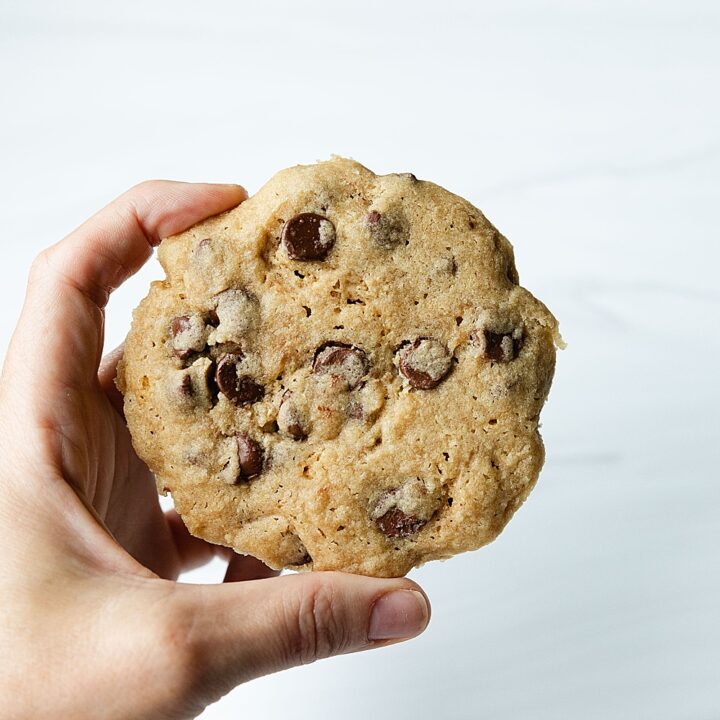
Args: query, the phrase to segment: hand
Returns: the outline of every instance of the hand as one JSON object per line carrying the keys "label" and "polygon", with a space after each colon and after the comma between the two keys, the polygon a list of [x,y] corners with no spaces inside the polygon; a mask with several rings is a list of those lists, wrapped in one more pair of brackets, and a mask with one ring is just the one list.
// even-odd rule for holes
{"label": "hand", "polygon": [[[417,586],[407,579],[374,579],[339,573],[309,573],[279,577],[259,561],[218,548],[190,536],[175,513],[162,514],[150,472],[133,451],[114,380],[118,351],[102,360],[104,311],[110,292],[141,267],[161,239],[245,200],[245,191],[238,186],[148,182],[131,189],[58,244],[43,252],[33,264],[23,311],[8,351],[0,383],[0,495],[0,598],[0,691],[8,718],[37,718],[49,713],[58,718],[190,718],[238,684],[268,673],[329,656],[383,645],[420,634],[429,620],[429,605]],[[230,557],[225,585],[202,585],[175,583],[179,573],[205,562],[218,552]]]}

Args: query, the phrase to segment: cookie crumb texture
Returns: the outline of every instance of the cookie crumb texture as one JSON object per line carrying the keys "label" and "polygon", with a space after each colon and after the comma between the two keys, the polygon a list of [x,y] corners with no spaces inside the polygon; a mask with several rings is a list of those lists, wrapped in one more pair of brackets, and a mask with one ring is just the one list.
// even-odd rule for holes
{"label": "cookie crumb texture", "polygon": [[338,159],[282,171],[245,203],[162,242],[158,255],[166,273],[136,311],[117,378],[136,449],[156,475],[160,493],[169,491],[192,534],[255,556],[274,568],[331,569],[380,576],[401,576],[419,564],[480,547],[496,537],[533,487],[544,459],[537,423],[554,372],[557,323],[545,306],[519,285],[511,245],[472,205],[438,186],[406,174],[378,176],[353,161]]}

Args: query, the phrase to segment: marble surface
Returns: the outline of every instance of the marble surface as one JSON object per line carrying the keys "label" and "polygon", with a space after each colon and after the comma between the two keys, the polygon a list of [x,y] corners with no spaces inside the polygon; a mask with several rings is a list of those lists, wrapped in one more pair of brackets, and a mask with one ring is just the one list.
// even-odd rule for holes
{"label": "marble surface", "polygon": [[[411,170],[471,199],[513,241],[522,282],[555,311],[569,346],[559,357],[556,379],[542,422],[549,457],[538,487],[498,541],[480,551],[413,572],[434,603],[433,623],[423,637],[409,644],[323,662],[244,685],[202,714],[208,720],[233,717],[306,720],[418,718],[711,720],[720,716],[720,382],[719,378],[720,6],[717,2],[609,1],[408,2],[186,2],[62,3],[0,0],[0,185],[2,237],[0,340],[4,349],[20,307],[27,269],[33,256],[127,186],[147,177],[240,181],[252,192],[278,168],[339,153],[350,155],[379,172]],[[133,308],[159,270],[154,261],[114,296],[109,307],[108,344],[121,342]],[[214,580],[222,570],[215,564],[187,578],[191,581]]]}

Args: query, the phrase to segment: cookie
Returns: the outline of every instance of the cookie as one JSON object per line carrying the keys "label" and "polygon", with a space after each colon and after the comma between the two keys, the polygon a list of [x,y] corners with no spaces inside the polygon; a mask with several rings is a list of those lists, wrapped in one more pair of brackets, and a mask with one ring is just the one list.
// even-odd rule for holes
{"label": "cookie", "polygon": [[496,537],[536,483],[544,455],[537,424],[554,372],[558,325],[545,306],[519,285],[511,245],[473,205],[436,185],[405,174],[378,176],[354,161],[339,159],[281,171],[247,202],[160,243],[159,257],[167,278],[155,283],[135,313],[117,377],[136,451],[156,475],[159,492],[169,492],[192,534],[258,557],[273,568],[340,570],[376,576],[401,576],[419,564],[480,547]]}

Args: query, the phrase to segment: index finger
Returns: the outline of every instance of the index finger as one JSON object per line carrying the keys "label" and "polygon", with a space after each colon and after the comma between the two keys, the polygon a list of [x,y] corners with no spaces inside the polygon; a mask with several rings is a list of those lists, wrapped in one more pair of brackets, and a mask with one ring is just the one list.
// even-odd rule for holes
{"label": "index finger", "polygon": [[[103,311],[110,294],[145,263],[162,237],[175,234],[210,216],[237,205],[248,196],[239,185],[194,184],[168,181],[149,181],[136,186],[108,205],[60,242],[42,252],[33,264],[22,314],[9,349],[5,367],[7,372],[30,372],[44,378],[45,392],[57,373],[62,385],[78,388],[94,384],[102,351],[103,331]],[[38,351],[38,338],[42,339],[42,352]]]}

